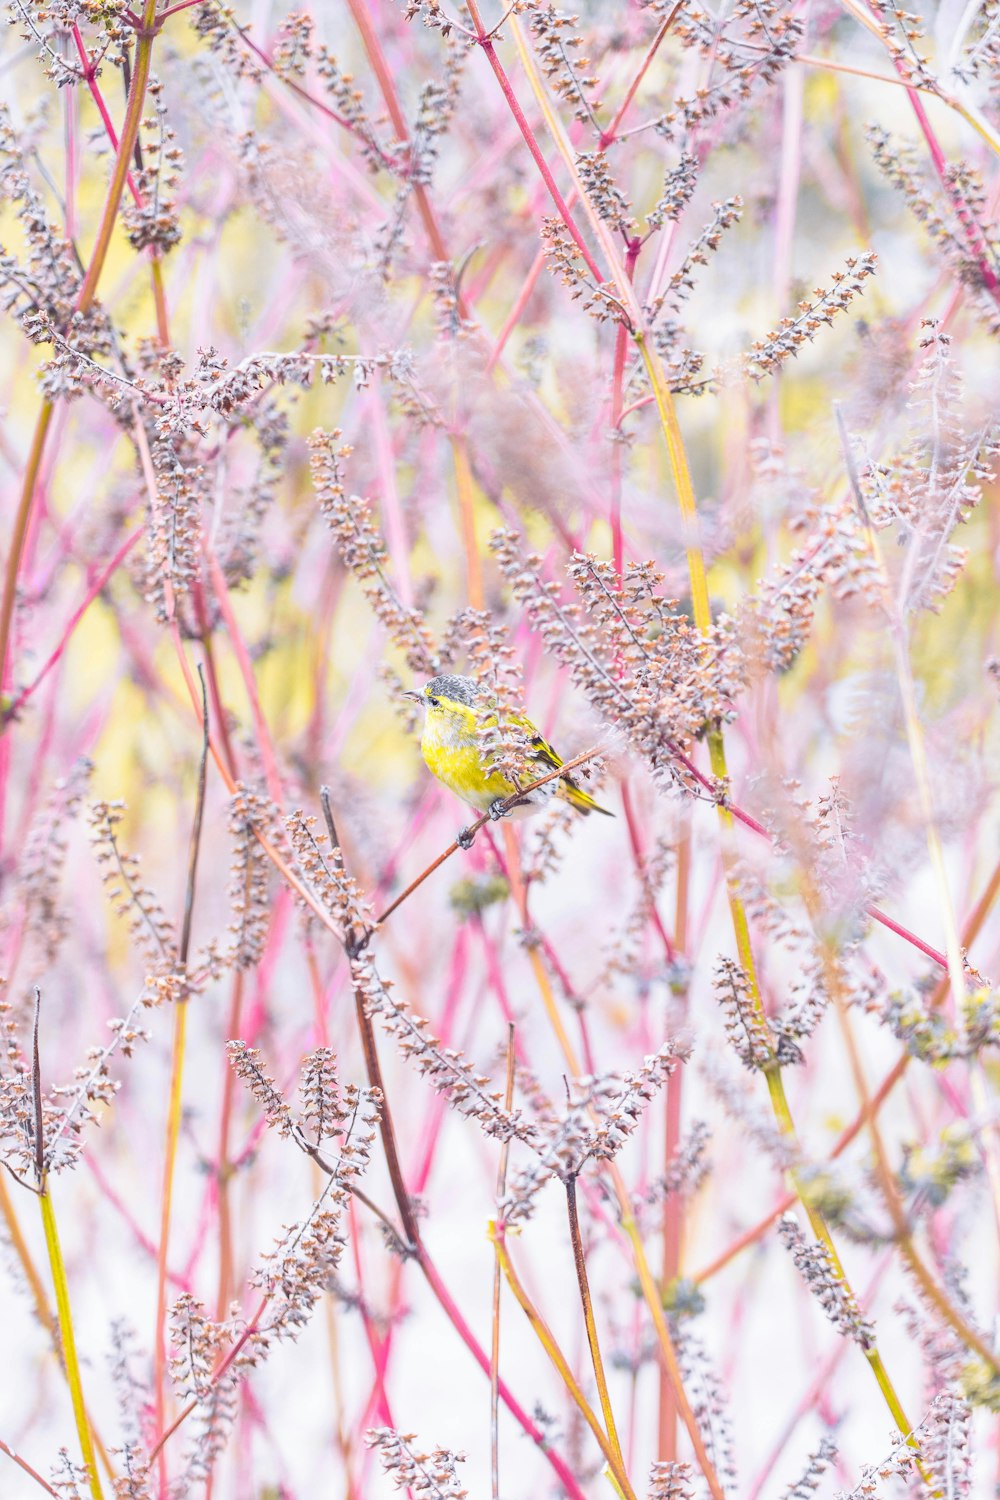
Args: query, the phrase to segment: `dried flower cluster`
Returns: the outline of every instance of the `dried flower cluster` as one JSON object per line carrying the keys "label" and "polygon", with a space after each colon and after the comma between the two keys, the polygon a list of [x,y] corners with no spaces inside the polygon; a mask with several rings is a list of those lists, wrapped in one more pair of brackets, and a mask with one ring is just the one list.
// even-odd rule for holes
{"label": "dried flower cluster", "polygon": [[724,1389],[714,1369],[706,1349],[690,1322],[676,1315],[673,1320],[673,1331],[684,1382],[716,1471],[728,1490],[734,1489],[738,1481],[734,1435]]}
{"label": "dried flower cluster", "polygon": [[460,1485],[456,1466],[465,1459],[463,1454],[456,1454],[440,1448],[426,1454],[418,1448],[413,1434],[401,1434],[391,1429],[371,1429],[366,1435],[366,1442],[377,1451],[380,1463],[398,1489],[406,1489],[432,1500],[462,1500],[469,1492]]}
{"label": "dried flower cluster", "polygon": [[638,1125],[643,1112],[679,1063],[688,1057],[688,1048],[683,1042],[665,1042],[656,1055],[646,1059],[641,1069],[623,1079],[613,1075],[575,1079],[565,1113],[556,1116],[547,1107],[536,1125],[519,1137],[533,1148],[536,1158],[517,1171],[501,1206],[502,1217],[507,1226],[521,1222],[533,1215],[537,1194],[553,1176],[565,1182],[576,1179],[589,1160],[612,1160]]}
{"label": "dried flower cluster", "polygon": [[716,996],[725,1016],[725,1028],[728,1039],[740,1060],[746,1068],[763,1070],[773,1065],[775,1058],[768,1029],[749,975],[737,962],[721,956],[716,962],[713,979]]}
{"label": "dried flower cluster", "polygon": [[567,569],[578,590],[579,601],[563,598],[556,582],[544,578],[539,556],[522,554],[516,536],[498,532],[492,543],[499,565],[531,623],[558,659],[565,664],[597,713],[612,727],[664,782],[691,786],[684,750],[711,725],[727,720],[740,687],[741,652],[731,621],[723,616],[713,627],[711,639],[706,641],[672,600],[662,593],[663,576],[649,563],[632,563],[620,586],[611,565],[593,557],[576,555]]}
{"label": "dried flower cluster", "polygon": [[122,848],[119,831],[126,811],[123,803],[98,802],[92,807],[90,818],[95,857],[102,872],[102,882],[118,916],[126,920],[130,935],[153,971],[170,972],[176,965],[176,938],[173,925],[154,893],[142,882],[138,858]]}
{"label": "dried flower cluster", "polygon": [[961,411],[962,387],[952,359],[950,338],[932,321],[922,328],[920,366],[911,388],[911,439],[904,453],[866,467],[866,498],[875,526],[894,528],[905,553],[896,588],[897,606],[902,616],[920,608],[939,610],[968,560],[968,551],[949,540],[959,524],[967,523],[982,494],[982,485],[995,477],[991,463],[998,450],[1000,431],[995,422],[987,422],[971,433],[964,429]]}
{"label": "dried flower cluster", "polygon": [[845,1283],[843,1275],[834,1265],[827,1247],[819,1242],[807,1243],[794,1214],[785,1214],[780,1221],[778,1231],[804,1281],[819,1302],[825,1314],[840,1334],[852,1339],[864,1349],[874,1347],[875,1335],[873,1326],[862,1314],[849,1287]]}
{"label": "dried flower cluster", "polygon": [[413,1063],[420,1074],[434,1089],[446,1095],[450,1105],[462,1115],[477,1122],[486,1135],[504,1141],[517,1138],[531,1144],[535,1135],[534,1125],[523,1119],[520,1110],[507,1110],[502,1103],[502,1091],[491,1086],[491,1080],[473,1068],[458,1050],[445,1046],[431,1031],[429,1022],[393,996],[389,985],[381,979],[369,954],[364,954],[352,961],[352,977],[356,992],[368,1016],[377,1018],[387,1034],[394,1038],[401,1055]]}
{"label": "dried flower cluster", "polygon": [[816,287],[810,297],[799,302],[796,316],[783,318],[777,328],[754,342],[743,360],[743,372],[756,381],[777,370],[785,360],[796,355],[806,342],[812,341],[824,326],[830,325],[837,314],[845,311],[863,290],[866,279],[877,274],[877,255],[867,251],[863,256],[848,258],[846,271],[832,273],[830,289]]}

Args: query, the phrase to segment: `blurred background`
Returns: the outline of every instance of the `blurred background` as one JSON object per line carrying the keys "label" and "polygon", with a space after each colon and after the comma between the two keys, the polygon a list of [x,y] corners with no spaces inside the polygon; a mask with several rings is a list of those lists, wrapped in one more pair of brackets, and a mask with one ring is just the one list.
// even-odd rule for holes
{"label": "blurred background", "polygon": [[[0,1417],[2,1495],[384,1496],[397,1490],[364,1434],[386,1428],[467,1459],[410,1494],[624,1494],[582,1412],[603,1423],[559,1174],[578,1176],[582,1245],[624,1468],[636,1495],[800,1496],[808,1493],[993,1495],[997,1485],[997,1134],[997,489],[991,470],[998,387],[998,21],[994,6],[762,1],[466,8],[356,0],[337,6],[14,2],[2,50],[3,544],[0,925],[8,1047],[3,1069],[5,1350]],[[553,806],[530,821],[489,826],[404,899],[366,949],[391,998],[373,1023],[401,1165],[394,1179],[377,1137],[359,1198],[343,1193],[335,1249],[304,1257],[300,1234],[328,1180],[230,1068],[226,1041],[245,1040],[293,1111],[303,1058],[332,1048],[342,1087],[370,1083],[343,934],[358,898],[380,914],[473,816],[424,768],[409,690],[440,670],[469,672],[528,713],[564,757],[603,750],[592,790],[616,821]],[[524,1291],[576,1374],[577,1400],[504,1278],[494,1313],[500,1143],[462,1103],[452,1052],[502,1097],[514,1023],[514,1100],[536,1135],[510,1141],[509,1181],[536,1161],[544,1179],[505,1240]],[[633,1074],[671,1038],[687,1059],[649,1089],[614,1170],[580,1145],[582,1077]],[[414,1201],[424,1256],[401,1257],[370,1203],[398,1226],[400,1182]],[[807,1250],[828,1230],[843,1266],[789,1253],[773,1222],[788,1199]],[[322,837],[326,785],[344,866],[310,864],[305,818]],[[497,1335],[500,1372],[522,1412],[491,1419],[489,1352]],[[667,1328],[702,1447],[698,1453],[662,1360]],[[249,1330],[245,1379],[220,1365]],[[66,1318],[74,1329],[80,1379],[66,1379]],[[211,737],[203,793],[201,669]],[[622,1084],[592,1092],[598,1120]],[[299,1277],[307,1312],[283,1316]]]}

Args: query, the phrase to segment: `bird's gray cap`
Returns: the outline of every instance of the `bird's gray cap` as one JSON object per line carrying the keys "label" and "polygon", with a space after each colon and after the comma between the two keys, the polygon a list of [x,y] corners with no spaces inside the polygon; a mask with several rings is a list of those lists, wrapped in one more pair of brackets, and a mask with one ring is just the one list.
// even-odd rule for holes
{"label": "bird's gray cap", "polygon": [[452,675],[440,675],[427,682],[424,689],[425,695],[445,698],[472,707],[480,691],[474,679],[466,676]]}

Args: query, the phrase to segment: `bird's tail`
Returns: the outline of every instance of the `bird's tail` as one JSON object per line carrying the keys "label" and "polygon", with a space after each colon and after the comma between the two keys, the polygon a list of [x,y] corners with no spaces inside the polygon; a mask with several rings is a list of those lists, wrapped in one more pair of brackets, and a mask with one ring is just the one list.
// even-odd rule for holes
{"label": "bird's tail", "polygon": [[573,780],[568,776],[560,777],[559,788],[560,795],[582,814],[597,812],[607,816],[615,816],[609,810],[601,806]]}

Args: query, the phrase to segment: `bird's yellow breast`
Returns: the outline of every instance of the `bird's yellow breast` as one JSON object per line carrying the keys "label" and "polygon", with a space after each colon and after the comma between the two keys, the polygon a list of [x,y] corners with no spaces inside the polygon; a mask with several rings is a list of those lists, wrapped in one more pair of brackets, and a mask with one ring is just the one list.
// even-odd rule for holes
{"label": "bird's yellow breast", "polygon": [[507,779],[484,768],[479,742],[476,733],[476,717],[472,710],[458,703],[445,708],[428,708],[421,743],[422,753],[427,766],[438,779],[464,801],[480,811],[486,811],[495,800],[511,795],[517,789]]}

